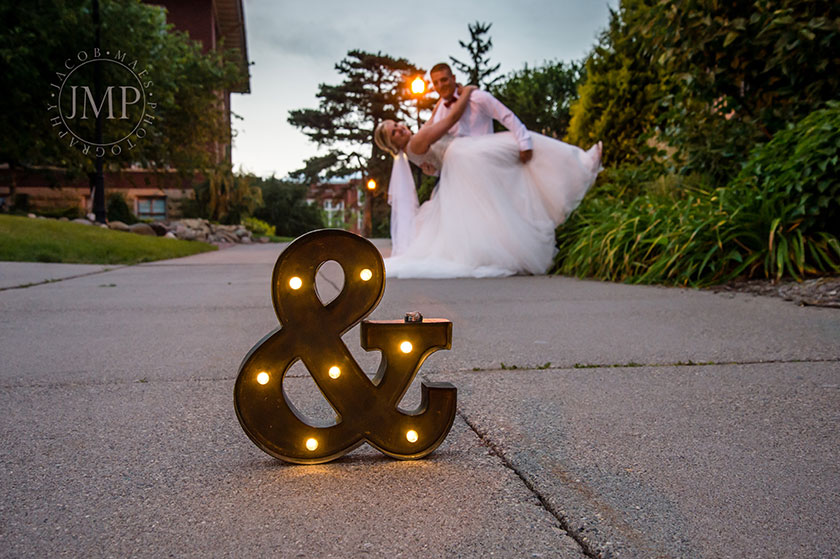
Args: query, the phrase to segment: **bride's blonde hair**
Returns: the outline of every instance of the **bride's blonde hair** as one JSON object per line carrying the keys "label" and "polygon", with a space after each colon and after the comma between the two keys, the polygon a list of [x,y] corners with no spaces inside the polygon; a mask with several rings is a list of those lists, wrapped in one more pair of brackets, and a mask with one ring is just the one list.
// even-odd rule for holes
{"label": "bride's blonde hair", "polygon": [[393,122],[395,121],[385,120],[377,126],[374,132],[374,142],[380,149],[387,152],[396,157],[400,151],[391,142],[391,138],[386,132],[384,126],[388,121]]}

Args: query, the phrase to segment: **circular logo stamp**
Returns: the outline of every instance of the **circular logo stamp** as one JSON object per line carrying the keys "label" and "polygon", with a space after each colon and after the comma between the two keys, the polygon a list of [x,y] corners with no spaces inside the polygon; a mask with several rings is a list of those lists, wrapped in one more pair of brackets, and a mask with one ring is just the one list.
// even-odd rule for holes
{"label": "circular logo stamp", "polygon": [[[126,63],[127,53],[118,50],[114,53],[94,49],[80,51],[73,57],[65,60],[61,71],[57,71],[55,83],[51,83],[52,88],[48,110],[52,127],[58,129],[58,137],[70,146],[81,150],[83,154],[97,157],[118,156],[124,151],[131,151],[147,134],[147,128],[153,124],[157,103],[153,101],[153,93],[149,89],[153,84],[145,69],[137,71],[137,59]],[[97,122],[101,123],[101,140],[97,132]]]}

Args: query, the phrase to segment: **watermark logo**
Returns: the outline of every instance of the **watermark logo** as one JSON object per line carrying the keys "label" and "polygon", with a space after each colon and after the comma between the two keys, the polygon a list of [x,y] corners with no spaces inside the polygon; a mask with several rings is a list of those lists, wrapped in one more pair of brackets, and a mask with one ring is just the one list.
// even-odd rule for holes
{"label": "watermark logo", "polygon": [[[57,71],[55,83],[51,83],[52,88],[48,110],[52,127],[58,131],[58,137],[70,146],[81,150],[83,154],[97,157],[118,156],[125,151],[131,151],[148,133],[148,129],[154,122],[157,103],[153,101],[153,92],[149,89],[153,84],[145,69],[137,71],[138,60],[126,62],[127,53],[119,51],[112,55],[110,50],[103,53],[100,49],[78,51],[74,57],[65,60],[61,71]],[[97,118],[102,120],[102,138],[98,141],[96,129]]]}

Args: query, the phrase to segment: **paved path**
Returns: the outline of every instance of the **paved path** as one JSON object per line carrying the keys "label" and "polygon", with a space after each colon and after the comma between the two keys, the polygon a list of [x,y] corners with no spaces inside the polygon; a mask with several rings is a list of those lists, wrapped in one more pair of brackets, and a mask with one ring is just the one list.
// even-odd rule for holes
{"label": "paved path", "polygon": [[[252,245],[170,261],[118,268],[0,263],[0,548],[0,557],[261,557],[755,557],[840,557],[840,310],[796,306],[778,299],[544,277],[468,280],[391,280],[373,319],[398,318],[408,309],[454,321],[453,350],[431,356],[420,373],[427,379],[452,381],[459,389],[459,412],[449,438],[429,459],[413,462],[395,462],[364,446],[334,464],[290,467],[265,455],[246,438],[234,415],[231,392],[239,362],[252,345],[277,325],[267,288],[279,245]],[[297,364],[285,382],[290,398],[314,417],[327,413],[310,376]],[[358,348],[358,328],[344,339],[371,373],[379,360]],[[335,294],[341,272],[326,267],[320,287],[326,299]],[[408,408],[419,398],[416,386],[405,398]]]}

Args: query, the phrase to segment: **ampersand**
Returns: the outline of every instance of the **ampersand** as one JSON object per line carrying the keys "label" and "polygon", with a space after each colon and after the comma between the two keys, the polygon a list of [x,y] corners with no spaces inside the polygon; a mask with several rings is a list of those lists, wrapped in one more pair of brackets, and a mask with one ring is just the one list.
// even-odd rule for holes
{"label": "ampersand", "polygon": [[[235,409],[241,425],[250,439],[266,453],[289,462],[311,464],[332,461],[366,442],[390,457],[413,460],[428,455],[442,443],[453,424],[456,408],[456,388],[447,383],[421,383],[421,401],[417,410],[403,411],[398,406],[425,359],[436,350],[451,348],[452,322],[441,319],[425,319],[419,322],[363,320],[375,309],[385,292],[384,261],[375,246],[363,238],[342,230],[319,230],[298,238],[279,255],[272,276],[272,302],[281,326],[258,341],[241,363],[234,390]],[[334,425],[311,425],[287,398],[282,386],[285,373],[300,359],[335,412],[338,420]],[[379,350],[383,355],[377,372],[372,380],[366,376],[340,337],[361,321],[361,345],[366,351]],[[336,298],[324,306],[315,291],[317,269],[330,260],[341,265],[345,279],[343,289]]]}

